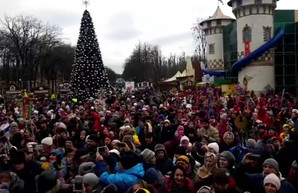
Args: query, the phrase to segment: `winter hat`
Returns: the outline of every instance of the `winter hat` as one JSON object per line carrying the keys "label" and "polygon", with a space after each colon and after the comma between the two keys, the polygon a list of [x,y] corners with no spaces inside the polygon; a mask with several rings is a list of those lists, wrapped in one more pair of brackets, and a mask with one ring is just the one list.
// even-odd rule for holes
{"label": "winter hat", "polygon": [[41,144],[50,146],[53,145],[53,141],[52,137],[44,137],[46,138],[42,139]]}
{"label": "winter hat", "polygon": [[230,180],[230,174],[228,170],[229,169],[223,168],[219,168],[214,174],[214,183],[221,184],[228,184]]}
{"label": "winter hat", "polygon": [[180,165],[181,166],[186,170],[190,167],[190,162],[188,157],[184,155],[182,155],[178,157],[176,163],[176,165]]}
{"label": "winter hat", "polygon": [[215,142],[210,143],[208,144],[208,148],[210,148],[214,150],[218,155],[219,151],[219,145]]}
{"label": "winter hat", "polygon": [[38,175],[36,180],[37,188],[37,192],[40,193],[44,193],[50,190],[56,186],[57,182],[56,176],[51,172],[49,171],[44,171],[39,175]]}
{"label": "winter hat", "polygon": [[154,148],[155,153],[157,153],[159,151],[164,151],[166,154],[166,150],[164,145],[162,144],[156,144]]}
{"label": "winter hat", "polygon": [[155,154],[152,150],[145,148],[141,153],[141,155],[146,162],[150,162],[148,161],[155,156]]}
{"label": "winter hat", "polygon": [[280,188],[281,184],[280,180],[275,174],[271,173],[272,174],[268,174],[264,179],[264,186],[267,184],[273,184],[277,189],[278,191]]}
{"label": "winter hat", "polygon": [[117,193],[117,186],[114,184],[110,184],[104,188],[101,192],[102,193]]}
{"label": "winter hat", "polygon": [[150,191],[144,188],[140,188],[138,189],[133,193],[150,193]]}
{"label": "winter hat", "polygon": [[93,188],[97,186],[99,182],[99,178],[93,173],[88,173],[84,175],[83,178],[83,183],[86,184],[87,184],[93,187]]}
{"label": "winter hat", "polygon": [[18,127],[18,123],[16,122],[11,122],[10,125],[10,127]]}
{"label": "winter hat", "polygon": [[162,114],[161,113],[158,117],[159,120],[164,120],[165,118],[166,117]]}
{"label": "winter hat", "polygon": [[122,140],[122,142],[134,143],[133,142],[133,137],[130,135],[125,135]]}
{"label": "winter hat", "polygon": [[181,136],[180,143],[181,144],[183,143],[181,142],[185,140],[189,142],[190,141],[188,137],[187,136],[183,136],[182,138]]}
{"label": "winter hat", "polygon": [[112,147],[113,146],[117,144],[122,142],[121,141],[117,139],[114,139],[111,143]]}
{"label": "winter hat", "polygon": [[228,131],[226,132],[225,132],[223,136],[223,140],[225,141],[225,138],[229,135],[231,135],[234,141],[234,137],[235,138],[233,133],[229,131]]}
{"label": "winter hat", "polygon": [[220,157],[224,157],[229,163],[229,166],[232,167],[235,163],[236,159],[233,154],[229,151],[222,151],[224,152],[220,153]]}
{"label": "winter hat", "polygon": [[113,149],[108,152],[111,154],[116,154],[117,157],[120,158],[120,153],[117,149]]}
{"label": "winter hat", "polygon": [[256,148],[257,144],[255,140],[251,138],[247,140],[246,145],[247,148],[252,148],[252,149]]}
{"label": "winter hat", "polygon": [[85,162],[81,164],[80,165],[78,169],[78,174],[82,176],[88,173],[93,173],[95,168],[95,164],[92,162]]}
{"label": "winter hat", "polygon": [[203,186],[196,192],[199,193],[212,193],[211,188],[207,186]]}
{"label": "winter hat", "polygon": [[176,131],[179,132],[180,131],[184,131],[184,126],[180,125],[178,126]]}
{"label": "winter hat", "polygon": [[120,162],[124,169],[129,169],[136,165],[136,164],[140,163],[140,159],[138,155],[135,153],[131,151],[127,152],[125,152],[121,154],[120,161]]}
{"label": "winter hat", "polygon": [[158,181],[158,171],[154,168],[152,167],[148,169],[145,174],[143,178],[147,183],[152,184],[157,181]]}
{"label": "winter hat", "polygon": [[263,167],[265,165],[269,165],[275,168],[278,173],[279,169],[279,165],[278,162],[274,159],[273,158],[270,158],[266,159],[263,163]]}
{"label": "winter hat", "polygon": [[91,140],[95,142],[96,143],[98,143],[99,139],[97,135],[93,134],[91,134],[88,138],[87,140]]}

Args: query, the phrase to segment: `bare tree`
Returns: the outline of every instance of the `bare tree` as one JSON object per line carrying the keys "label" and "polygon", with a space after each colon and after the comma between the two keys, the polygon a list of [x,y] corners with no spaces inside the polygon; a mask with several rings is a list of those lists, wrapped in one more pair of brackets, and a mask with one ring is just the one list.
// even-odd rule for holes
{"label": "bare tree", "polygon": [[196,22],[192,28],[193,32],[193,36],[194,36],[196,42],[198,43],[196,47],[196,51],[198,54],[200,58],[203,62],[206,62],[206,56],[207,40],[203,30],[203,27],[199,24],[205,19],[199,18],[198,18]]}
{"label": "bare tree", "polygon": [[[43,67],[51,67],[51,65],[45,66],[47,53],[60,43],[60,38],[61,32],[60,28],[46,24],[34,17],[20,15],[15,17],[11,17],[5,16],[3,20],[0,20],[0,35],[5,39],[0,47],[4,47],[8,49],[11,57],[13,57],[13,61],[12,61],[15,72],[15,76],[11,78],[17,81],[22,80],[23,88],[27,88],[26,81],[31,81],[29,82],[35,81],[38,75],[42,71],[41,69],[48,71],[53,71],[52,69],[48,69]],[[49,78],[54,78],[52,77],[46,77]]]}

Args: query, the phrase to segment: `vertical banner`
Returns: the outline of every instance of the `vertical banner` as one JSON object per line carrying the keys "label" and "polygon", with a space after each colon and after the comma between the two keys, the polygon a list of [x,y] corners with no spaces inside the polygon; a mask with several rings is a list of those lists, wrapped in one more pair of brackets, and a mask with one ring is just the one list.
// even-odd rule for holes
{"label": "vertical banner", "polygon": [[245,56],[249,55],[250,53],[250,43],[251,42],[248,41],[244,42],[245,48]]}
{"label": "vertical banner", "polygon": [[128,82],[125,82],[125,91],[131,93],[135,88],[135,83],[132,81]]}

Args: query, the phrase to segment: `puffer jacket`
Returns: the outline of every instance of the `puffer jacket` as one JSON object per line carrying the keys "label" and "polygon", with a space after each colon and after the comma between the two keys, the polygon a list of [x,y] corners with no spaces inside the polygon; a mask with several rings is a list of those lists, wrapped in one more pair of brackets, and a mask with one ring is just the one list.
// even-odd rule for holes
{"label": "puffer jacket", "polygon": [[129,188],[131,186],[135,184],[137,180],[141,179],[144,175],[144,171],[143,164],[141,163],[136,164],[136,165],[129,169],[121,171],[119,171],[115,174],[110,174],[107,172],[102,173],[100,177],[100,179],[101,183],[105,186],[109,184],[114,184],[116,185],[118,189],[118,193],[125,193]]}

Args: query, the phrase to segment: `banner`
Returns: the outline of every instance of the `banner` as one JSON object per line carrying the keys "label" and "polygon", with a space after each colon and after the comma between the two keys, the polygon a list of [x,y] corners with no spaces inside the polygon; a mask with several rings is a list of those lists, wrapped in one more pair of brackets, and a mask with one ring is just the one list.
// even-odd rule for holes
{"label": "banner", "polygon": [[244,43],[245,47],[245,56],[249,55],[250,53],[250,41],[249,43],[248,41]]}
{"label": "banner", "polygon": [[134,81],[128,81],[130,82],[125,82],[125,91],[127,92],[131,92],[135,89],[135,85]]}

